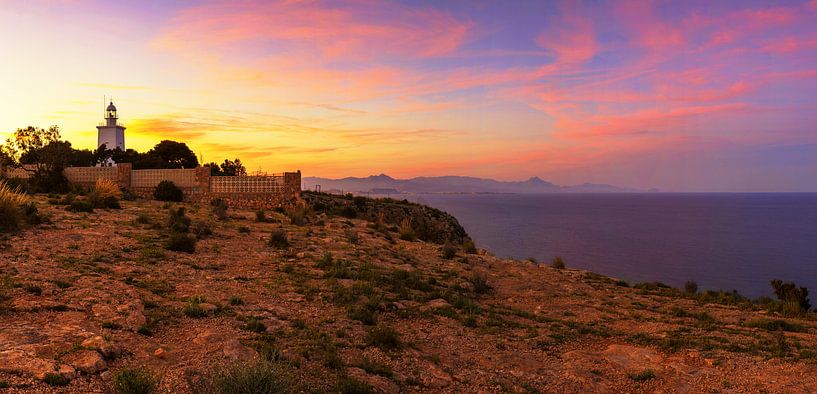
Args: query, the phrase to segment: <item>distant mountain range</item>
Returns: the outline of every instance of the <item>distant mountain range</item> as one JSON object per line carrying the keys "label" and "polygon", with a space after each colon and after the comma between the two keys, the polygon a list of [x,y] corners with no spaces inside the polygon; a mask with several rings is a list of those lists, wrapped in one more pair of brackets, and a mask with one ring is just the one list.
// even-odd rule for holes
{"label": "distant mountain range", "polygon": [[573,193],[600,193],[633,192],[639,191],[634,189],[627,189],[605,184],[595,184],[587,183],[570,186],[559,186],[536,177],[523,181],[500,181],[482,178],[458,176],[420,177],[408,179],[396,179],[384,174],[380,174],[363,178],[353,177],[338,179],[332,179],[316,177],[303,177],[304,190],[314,190],[318,184],[323,192],[338,191],[360,193],[387,194],[418,193]]}

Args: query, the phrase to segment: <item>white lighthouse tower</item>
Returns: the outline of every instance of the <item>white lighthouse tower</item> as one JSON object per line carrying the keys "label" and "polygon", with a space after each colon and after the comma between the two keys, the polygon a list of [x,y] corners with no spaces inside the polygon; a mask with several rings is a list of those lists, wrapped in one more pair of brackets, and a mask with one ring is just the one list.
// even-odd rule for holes
{"label": "white lighthouse tower", "polygon": [[101,124],[97,126],[98,132],[98,148],[104,144],[108,150],[113,150],[118,148],[125,151],[124,134],[125,127],[117,122],[118,118],[117,114],[117,110],[111,100],[105,111],[105,123]]}

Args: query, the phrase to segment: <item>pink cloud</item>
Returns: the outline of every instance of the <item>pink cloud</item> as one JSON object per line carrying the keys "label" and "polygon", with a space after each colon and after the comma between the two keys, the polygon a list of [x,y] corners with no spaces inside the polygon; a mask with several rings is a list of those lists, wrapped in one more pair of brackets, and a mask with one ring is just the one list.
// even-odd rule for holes
{"label": "pink cloud", "polygon": [[560,17],[559,24],[553,24],[538,35],[536,39],[536,43],[553,54],[556,58],[556,64],[560,66],[573,65],[580,65],[592,59],[599,49],[598,43],[596,41],[591,21],[583,16],[566,14]]}
{"label": "pink cloud", "polygon": [[457,50],[469,35],[471,24],[457,19],[450,14],[432,9],[415,9],[392,2],[352,1],[333,3],[306,1],[247,1],[241,2],[220,1],[183,10],[171,20],[170,25],[155,42],[160,47],[183,49],[193,42],[206,43],[211,46],[243,44],[278,45],[280,50],[292,50],[291,45],[296,45],[298,50],[312,49],[320,56],[331,59],[346,57],[365,59],[386,55],[404,57],[431,57],[449,54]]}

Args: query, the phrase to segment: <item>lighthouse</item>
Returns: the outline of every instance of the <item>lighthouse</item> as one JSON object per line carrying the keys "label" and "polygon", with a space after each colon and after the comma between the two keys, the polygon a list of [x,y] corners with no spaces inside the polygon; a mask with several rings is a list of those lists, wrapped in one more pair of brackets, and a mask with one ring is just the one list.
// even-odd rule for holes
{"label": "lighthouse", "polygon": [[111,101],[105,111],[105,122],[97,126],[98,132],[98,147],[100,147],[104,144],[108,150],[112,150],[119,149],[125,151],[124,134],[125,127],[118,123],[117,109]]}

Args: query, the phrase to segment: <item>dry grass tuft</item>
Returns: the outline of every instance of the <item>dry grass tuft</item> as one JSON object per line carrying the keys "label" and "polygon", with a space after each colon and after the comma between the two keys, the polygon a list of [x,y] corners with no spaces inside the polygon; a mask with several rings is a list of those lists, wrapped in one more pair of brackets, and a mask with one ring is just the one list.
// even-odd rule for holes
{"label": "dry grass tuft", "polygon": [[117,184],[112,181],[108,179],[101,179],[97,179],[93,192],[95,193],[97,197],[103,200],[106,199],[111,198],[122,199],[122,192]]}

